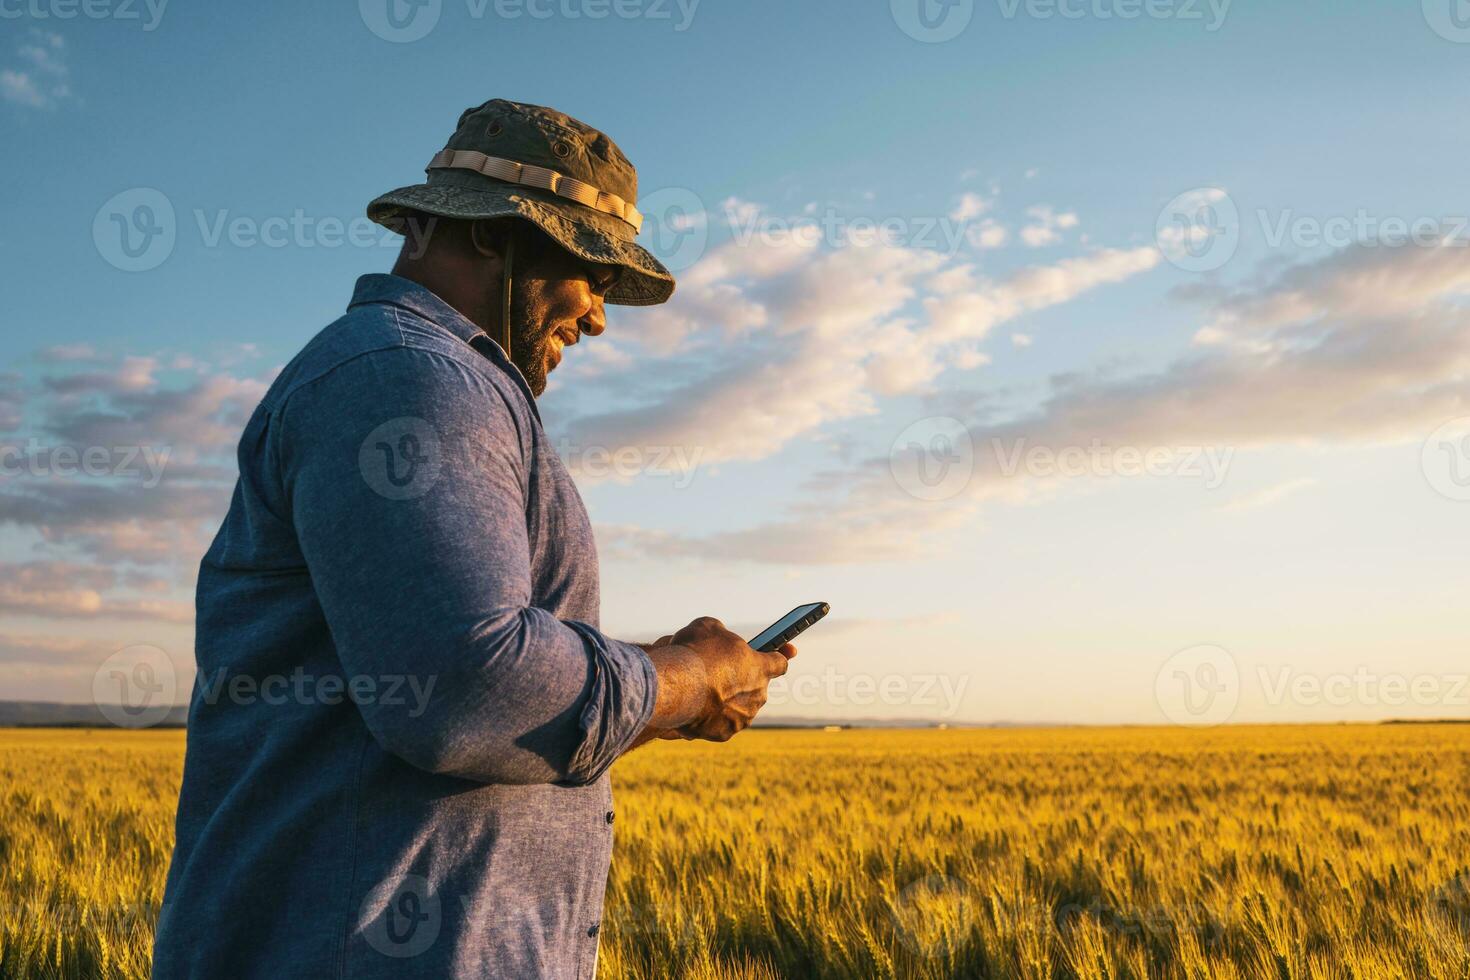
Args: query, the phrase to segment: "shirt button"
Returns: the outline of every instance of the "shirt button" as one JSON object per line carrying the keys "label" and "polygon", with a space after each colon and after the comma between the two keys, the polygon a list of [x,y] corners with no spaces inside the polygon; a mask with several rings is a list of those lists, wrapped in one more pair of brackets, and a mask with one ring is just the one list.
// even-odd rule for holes
{"label": "shirt button", "polygon": [[615,818],[615,814],[613,810],[606,811],[605,819],[607,824],[612,824]]}
{"label": "shirt button", "polygon": [[598,935],[600,928],[599,924],[595,923],[588,928],[587,933],[588,937],[595,937]]}

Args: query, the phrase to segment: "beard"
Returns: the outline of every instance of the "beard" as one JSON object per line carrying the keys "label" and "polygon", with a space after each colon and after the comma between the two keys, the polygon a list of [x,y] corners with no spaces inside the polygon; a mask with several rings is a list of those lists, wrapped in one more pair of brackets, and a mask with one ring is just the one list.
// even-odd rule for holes
{"label": "beard", "polygon": [[513,284],[511,316],[511,360],[521,372],[533,396],[539,398],[547,388],[551,341],[556,325],[549,322],[540,305],[529,302],[518,281]]}

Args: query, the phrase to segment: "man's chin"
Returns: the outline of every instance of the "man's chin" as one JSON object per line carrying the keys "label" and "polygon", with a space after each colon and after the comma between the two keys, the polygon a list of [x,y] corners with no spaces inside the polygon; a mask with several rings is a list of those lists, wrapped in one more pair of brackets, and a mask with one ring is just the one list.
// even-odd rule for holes
{"label": "man's chin", "polygon": [[524,348],[529,355],[523,363],[519,356],[514,359],[518,368],[525,379],[534,396],[538,397],[546,390],[548,374],[558,366],[560,358],[553,343],[544,339],[540,343]]}
{"label": "man's chin", "polygon": [[530,365],[517,363],[517,367],[525,380],[534,397],[539,397],[547,387],[547,375],[550,369],[547,359],[543,356]]}

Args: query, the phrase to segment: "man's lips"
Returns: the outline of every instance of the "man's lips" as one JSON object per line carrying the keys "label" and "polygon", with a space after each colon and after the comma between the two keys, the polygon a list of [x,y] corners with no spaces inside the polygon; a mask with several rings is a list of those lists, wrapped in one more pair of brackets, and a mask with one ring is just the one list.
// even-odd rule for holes
{"label": "man's lips", "polygon": [[553,367],[560,364],[562,353],[562,348],[579,342],[580,331],[564,329],[553,331],[552,337],[561,343],[549,344],[549,349],[555,356]]}

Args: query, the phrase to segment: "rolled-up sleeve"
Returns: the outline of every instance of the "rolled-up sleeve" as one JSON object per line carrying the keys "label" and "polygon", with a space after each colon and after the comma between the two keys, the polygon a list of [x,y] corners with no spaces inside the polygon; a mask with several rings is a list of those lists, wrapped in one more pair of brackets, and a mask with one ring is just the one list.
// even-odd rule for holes
{"label": "rolled-up sleeve", "polygon": [[362,690],[398,690],[399,698],[355,698],[369,731],[386,750],[423,769],[483,782],[584,784],[597,780],[645,727],[653,711],[658,676],[642,648],[609,638],[586,622],[563,621],[533,604],[527,506],[531,449],[528,414],[514,412],[503,391],[477,368],[442,354],[409,348],[392,348],[357,357],[293,392],[278,414],[271,441],[292,523],[349,687],[359,677]]}

